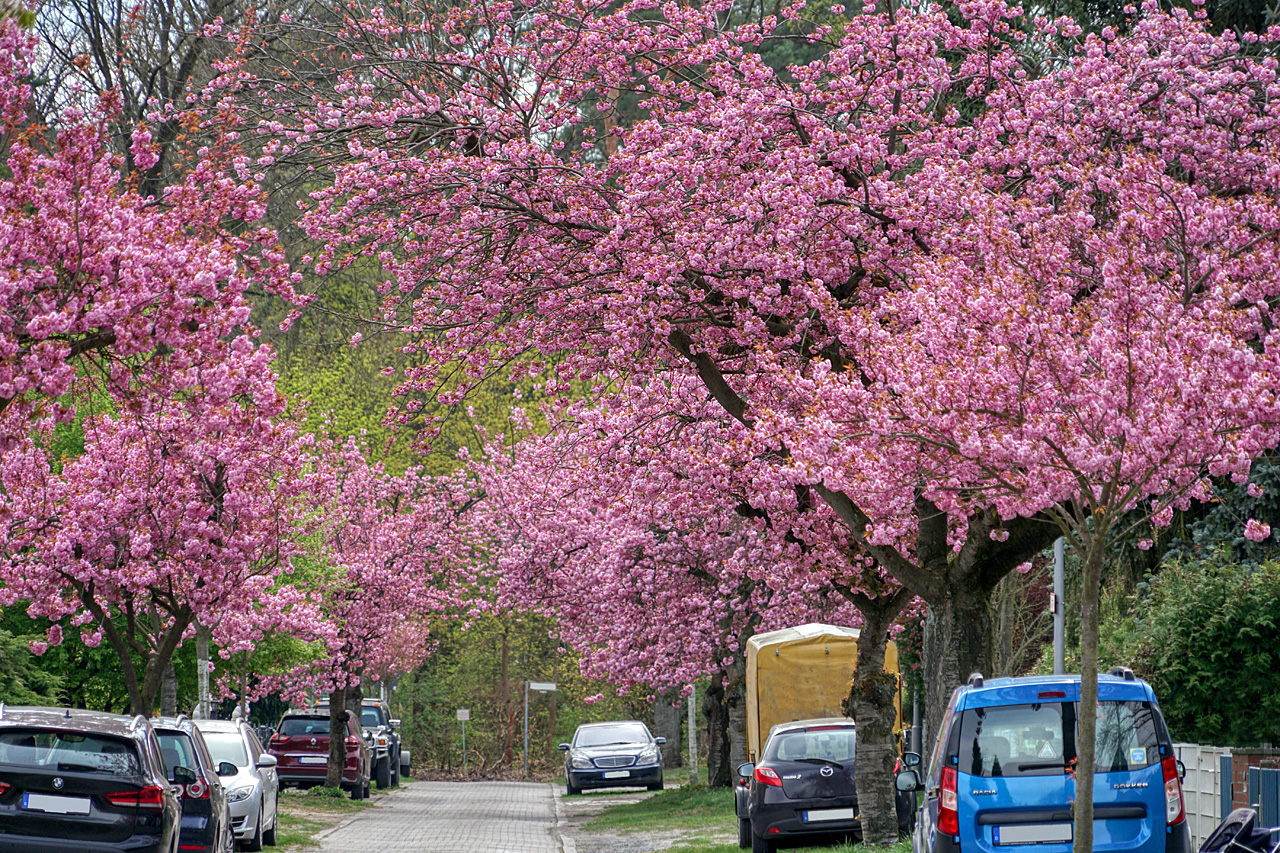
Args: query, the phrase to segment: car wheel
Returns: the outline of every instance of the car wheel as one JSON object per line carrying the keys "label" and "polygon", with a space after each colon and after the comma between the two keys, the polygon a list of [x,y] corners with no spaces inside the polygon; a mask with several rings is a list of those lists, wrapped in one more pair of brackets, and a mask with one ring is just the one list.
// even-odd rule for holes
{"label": "car wheel", "polygon": [[358,781],[352,785],[350,789],[350,799],[355,800],[362,800],[363,784]]}
{"label": "car wheel", "polygon": [[263,835],[263,840],[265,845],[273,847],[277,845],[277,832],[279,819],[278,808],[278,802],[273,817],[270,829],[264,830]]}
{"label": "car wheel", "polygon": [[391,776],[390,781],[392,789],[398,787],[400,783],[400,769],[398,761],[392,761],[389,755],[387,761],[391,764]]}
{"label": "car wheel", "polygon": [[265,815],[265,807],[264,803],[260,803],[260,807],[255,824],[255,829],[254,836],[244,843],[244,850],[254,852],[263,850],[263,822]]}
{"label": "car wheel", "polygon": [[749,849],[752,845],[751,825],[749,818],[739,818],[738,823],[738,845],[740,849]]}
{"label": "car wheel", "polygon": [[572,796],[577,795],[581,793],[581,788],[573,786],[571,782],[566,782],[566,791],[567,795]]}
{"label": "car wheel", "polygon": [[372,784],[370,779],[366,779],[364,783],[363,790],[363,796],[366,800],[371,797],[371,786]]}
{"label": "car wheel", "polygon": [[388,755],[379,760],[376,769],[376,779],[379,789],[388,789],[391,785],[390,756]]}
{"label": "car wheel", "polygon": [[646,787],[648,791],[658,791],[662,790],[664,786],[662,781],[660,780],[657,782],[648,784]]}
{"label": "car wheel", "polygon": [[752,834],[751,839],[751,847],[752,853],[774,853],[775,849],[774,844],[770,841],[761,836]]}

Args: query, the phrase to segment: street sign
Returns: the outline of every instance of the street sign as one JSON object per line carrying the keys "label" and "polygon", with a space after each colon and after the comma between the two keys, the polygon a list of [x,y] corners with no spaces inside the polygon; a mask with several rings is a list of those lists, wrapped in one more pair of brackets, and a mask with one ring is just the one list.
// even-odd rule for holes
{"label": "street sign", "polygon": [[528,690],[535,692],[556,692],[556,683],[552,682],[544,682],[530,681],[528,684]]}
{"label": "street sign", "polygon": [[457,710],[457,721],[468,721],[470,718],[470,714],[469,709],[461,708]]}

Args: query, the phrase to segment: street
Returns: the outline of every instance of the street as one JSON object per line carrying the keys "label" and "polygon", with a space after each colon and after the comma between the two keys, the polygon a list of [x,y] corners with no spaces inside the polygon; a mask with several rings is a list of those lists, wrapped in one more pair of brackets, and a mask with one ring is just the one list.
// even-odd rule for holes
{"label": "street", "polygon": [[409,783],[404,790],[318,836],[320,845],[312,849],[326,853],[397,853],[404,850],[419,853],[574,853],[574,845],[562,842],[557,817],[557,801],[547,783],[497,782],[423,782]]}

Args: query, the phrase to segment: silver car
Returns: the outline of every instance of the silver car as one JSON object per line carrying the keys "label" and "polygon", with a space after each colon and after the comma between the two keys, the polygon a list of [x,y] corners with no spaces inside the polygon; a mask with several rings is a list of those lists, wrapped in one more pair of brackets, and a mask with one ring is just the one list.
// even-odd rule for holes
{"label": "silver car", "polygon": [[[264,843],[273,847],[276,843],[278,820],[278,796],[279,786],[275,757],[266,753],[253,730],[241,721],[197,720],[195,724],[202,734],[215,762],[219,767],[220,780],[227,794],[235,837],[248,851],[260,851]],[[222,770],[230,770],[233,765],[236,770],[234,774],[222,774]]]}

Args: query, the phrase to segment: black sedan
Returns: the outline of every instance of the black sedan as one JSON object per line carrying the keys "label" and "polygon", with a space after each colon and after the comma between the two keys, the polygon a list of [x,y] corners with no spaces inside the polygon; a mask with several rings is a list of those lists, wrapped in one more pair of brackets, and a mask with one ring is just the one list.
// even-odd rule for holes
{"label": "black sedan", "polygon": [[[170,853],[176,848],[181,812],[180,802],[166,773],[157,736],[147,718],[59,708],[7,708],[0,702],[0,837],[0,853]],[[184,786],[196,782],[195,774],[182,767],[175,780]]]}
{"label": "black sedan", "polygon": [[570,795],[580,794],[583,789],[625,786],[661,790],[663,786],[663,764],[660,746],[665,743],[665,738],[654,738],[647,727],[639,721],[615,721],[579,725],[571,743],[561,743],[559,747],[565,754],[566,791]]}
{"label": "black sedan", "polygon": [[[750,847],[754,853],[772,853],[777,842],[815,836],[845,834],[860,839],[861,830],[854,776],[856,736],[854,722],[846,717],[797,721],[775,726],[763,746],[760,763],[742,765],[738,771],[749,783],[737,802],[740,847]],[[910,798],[899,797],[897,803],[899,828],[904,831],[910,828]]]}

